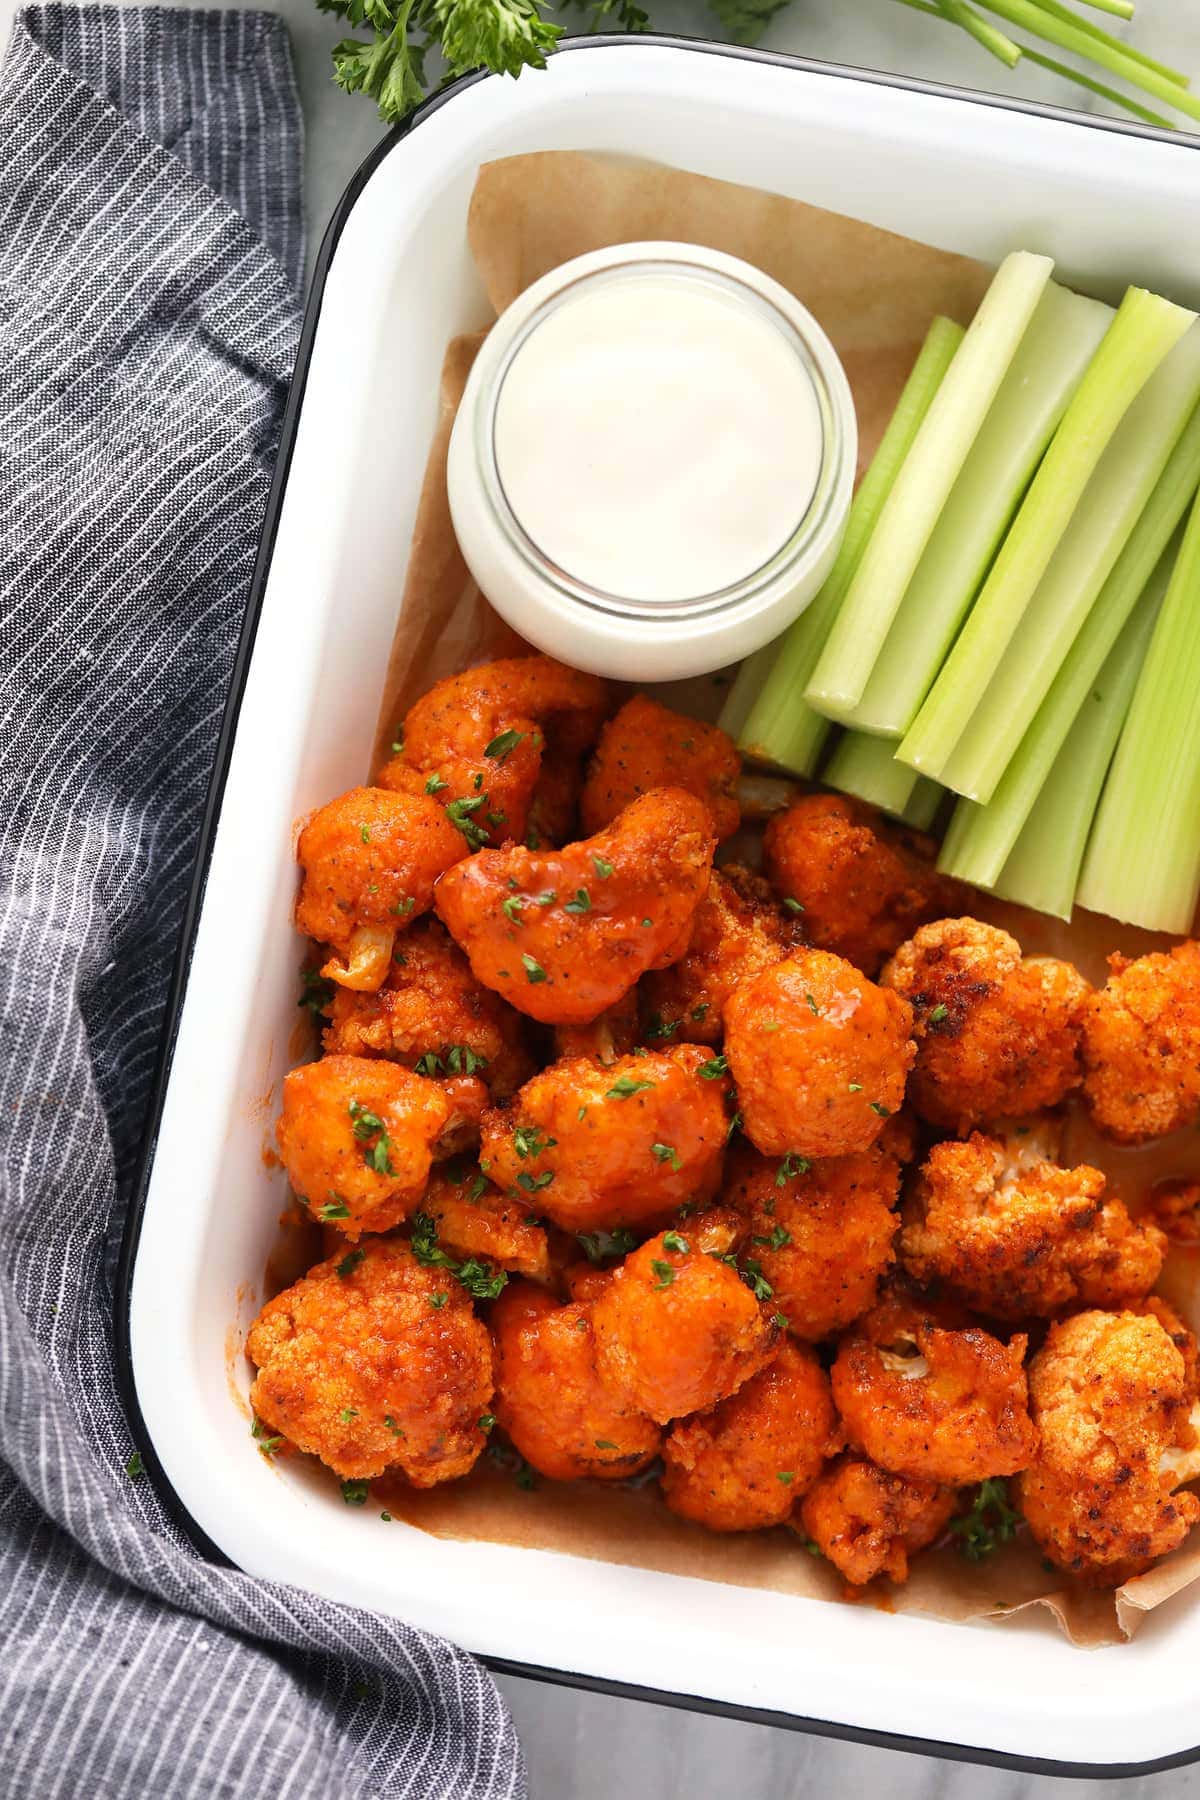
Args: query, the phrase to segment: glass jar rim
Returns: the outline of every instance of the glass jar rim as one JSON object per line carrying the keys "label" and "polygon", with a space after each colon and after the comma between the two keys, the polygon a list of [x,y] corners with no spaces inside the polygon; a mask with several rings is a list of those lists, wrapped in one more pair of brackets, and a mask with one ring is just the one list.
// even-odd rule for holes
{"label": "glass jar rim", "polygon": [[[801,563],[808,548],[820,539],[840,494],[848,444],[824,365],[801,321],[827,343],[808,310],[770,278],[726,255],[693,246],[622,246],[594,267],[562,266],[562,279],[531,308],[504,345],[477,397],[472,433],[476,464],[485,496],[497,524],[513,551],[532,574],[552,587],[559,597],[613,617],[662,621],[706,618],[754,604]],[[562,306],[603,285],[663,275],[717,289],[769,322],[787,341],[805,370],[816,401],[821,426],[821,458],[816,480],[801,518],[773,555],[736,582],[709,593],[669,599],[639,600],[610,594],[571,575],[544,552],[527,531],[511,506],[500,475],[495,440],[497,411],[506,378],[518,354],[541,324]],[[740,276],[741,266],[763,283],[763,287]],[[786,306],[762,287],[777,291]]]}

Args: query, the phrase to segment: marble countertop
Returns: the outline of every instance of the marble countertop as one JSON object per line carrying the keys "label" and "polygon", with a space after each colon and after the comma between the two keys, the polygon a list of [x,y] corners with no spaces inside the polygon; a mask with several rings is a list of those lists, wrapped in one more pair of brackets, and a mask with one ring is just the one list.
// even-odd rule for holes
{"label": "marble countertop", "polygon": [[[838,1800],[855,1795],[886,1795],[888,1800],[1122,1800],[1165,1800],[1200,1795],[1200,1768],[1120,1783],[1084,1783],[1036,1777],[837,1743],[805,1735],[505,1677],[501,1682],[527,1750],[532,1800],[731,1800]],[[1030,65],[1009,73],[962,34],[889,0],[795,0],[762,40],[766,47],[1074,105],[1084,98],[1076,87]],[[311,259],[336,201],[355,169],[384,131],[369,102],[339,94],[329,78],[329,49],[345,29],[308,0],[265,0],[287,17],[296,50],[307,126],[307,200]],[[1200,74],[1200,0],[1138,0],[1133,38],[1141,48]],[[703,36],[707,11],[698,0],[654,0],[653,19],[660,29]],[[5,35],[18,0],[0,0],[0,27]]]}

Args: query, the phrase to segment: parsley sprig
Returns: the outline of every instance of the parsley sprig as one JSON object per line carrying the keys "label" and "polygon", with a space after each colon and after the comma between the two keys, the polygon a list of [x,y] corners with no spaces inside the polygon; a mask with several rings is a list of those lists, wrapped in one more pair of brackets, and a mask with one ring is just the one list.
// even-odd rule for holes
{"label": "parsley sprig", "polygon": [[950,1524],[950,1531],[956,1539],[959,1552],[969,1561],[978,1562],[990,1557],[1000,1545],[1013,1540],[1022,1515],[1009,1503],[1007,1482],[1002,1478],[987,1478],[980,1483],[969,1511],[953,1519]]}
{"label": "parsley sprig", "polygon": [[419,1211],[412,1217],[411,1246],[417,1261],[428,1267],[445,1267],[472,1297],[478,1299],[495,1299],[507,1284],[507,1274],[476,1258],[457,1259],[439,1246],[436,1223],[430,1215]]}

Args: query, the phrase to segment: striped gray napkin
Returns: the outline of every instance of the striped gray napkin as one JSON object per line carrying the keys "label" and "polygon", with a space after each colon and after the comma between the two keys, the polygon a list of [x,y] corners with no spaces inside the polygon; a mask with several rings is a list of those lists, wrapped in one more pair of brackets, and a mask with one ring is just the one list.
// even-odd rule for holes
{"label": "striped gray napkin", "polygon": [[286,30],[269,14],[45,7],[20,14],[0,77],[0,1395],[0,1794],[49,1800],[142,1795],[157,1800],[405,1795],[415,1800],[493,1800],[526,1792],[519,1744],[491,1679],[470,1657],[423,1633],[204,1563],[181,1537],[145,1478],[125,1472],[133,1447],[114,1387],[110,1318],[122,1194],[137,1146],[173,949],[296,341],[302,264],[301,121]]}

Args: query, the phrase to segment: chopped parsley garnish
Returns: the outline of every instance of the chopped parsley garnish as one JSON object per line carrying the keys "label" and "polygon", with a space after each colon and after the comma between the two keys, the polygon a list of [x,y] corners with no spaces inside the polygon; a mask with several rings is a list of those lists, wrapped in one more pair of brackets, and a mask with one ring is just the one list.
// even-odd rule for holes
{"label": "chopped parsley garnish", "polygon": [[[427,1267],[445,1267],[474,1299],[495,1299],[507,1284],[507,1274],[476,1258],[460,1261],[439,1246],[436,1223],[428,1213],[418,1212],[413,1215],[411,1230],[411,1247],[418,1262]],[[438,1310],[447,1303],[448,1295],[442,1291],[430,1296],[430,1304]]]}
{"label": "chopped parsley garnish", "polygon": [[385,1510],[380,1512],[380,1520],[384,1522],[392,1522],[392,1514],[388,1511]]}
{"label": "chopped parsley garnish", "polygon": [[282,1435],[272,1435],[262,1421],[256,1417],[253,1423],[251,1434],[256,1441],[260,1452],[269,1459],[274,1457],[284,1442]]}
{"label": "chopped parsley garnish", "polygon": [[448,787],[449,783],[435,772],[428,777],[425,784],[425,792],[429,795],[435,795]]}
{"label": "chopped parsley garnish", "polygon": [[621,1076],[605,1094],[606,1099],[618,1098],[623,1099],[631,1097],[642,1091],[655,1087],[656,1083],[650,1080],[635,1080],[627,1076]]}
{"label": "chopped parsley garnish", "polygon": [[484,751],[485,756],[502,763],[524,738],[526,734],[511,728],[500,733],[487,744]]}
{"label": "chopped parsley garnish", "polygon": [[738,1271],[744,1283],[749,1287],[759,1301],[770,1299],[773,1295],[773,1288],[763,1275],[760,1263],[755,1259],[747,1258]]}
{"label": "chopped parsley garnish", "polygon": [[564,910],[569,913],[576,914],[585,914],[591,910],[590,896],[585,888],[577,888],[574,899],[565,903]]}
{"label": "chopped parsley garnish", "polygon": [[[404,896],[389,908],[389,914],[399,917],[408,916],[415,908],[415,899],[411,896]],[[397,955],[396,960],[400,962],[405,961],[403,957]]]}
{"label": "chopped parsley garnish", "polygon": [[663,1246],[669,1252],[684,1254],[689,1253],[689,1245],[687,1240],[676,1231],[670,1230],[663,1235]]}
{"label": "chopped parsley garnish", "polygon": [[787,910],[794,914],[802,914],[805,910],[804,905],[792,896],[785,896],[782,903]]}
{"label": "chopped parsley garnish", "polygon": [[511,922],[517,925],[522,925],[521,910],[523,903],[517,896],[509,895],[502,903],[502,910]]}
{"label": "chopped parsley garnish", "polygon": [[349,1408],[341,1409],[340,1416],[342,1422],[349,1422],[359,1416],[357,1409]]}
{"label": "chopped parsley garnish", "polygon": [[772,1317],[772,1323],[781,1330],[787,1329],[789,1323],[788,1316],[780,1312],[776,1312]]}
{"label": "chopped parsley garnish", "polygon": [[856,1093],[862,1091],[862,1084],[857,1082],[852,1082],[848,1084],[848,1091],[851,1093]]}
{"label": "chopped parsley garnish", "polygon": [[335,991],[334,984],[321,976],[318,970],[304,967],[301,971],[301,992],[298,1005],[309,1010],[314,1020],[322,1024],[332,1005]]}
{"label": "chopped parsley garnish", "polygon": [[992,1555],[999,1545],[1013,1540],[1022,1516],[1009,1502],[1007,1482],[1002,1478],[987,1478],[979,1485],[970,1510],[950,1521],[950,1531],[958,1540],[958,1551],[969,1561],[978,1562]]}
{"label": "chopped parsley garnish", "polygon": [[928,1023],[932,1024],[936,1024],[940,1023],[946,1019],[948,1015],[948,1009],[945,1004],[938,1004],[932,1009],[928,1015]]}
{"label": "chopped parsley garnish", "polygon": [[699,1068],[698,1073],[701,1078],[707,1080],[715,1080],[727,1073],[728,1065],[726,1058],[722,1053],[707,1062]]}
{"label": "chopped parsley garnish", "polygon": [[353,1135],[363,1146],[363,1159],[377,1173],[391,1176],[395,1174],[389,1159],[390,1139],[383,1122],[377,1114],[365,1108],[355,1099],[349,1103],[348,1109],[352,1122]]}
{"label": "chopped parsley garnish", "polygon": [[477,1421],[478,1429],[485,1434],[490,1433],[496,1424],[496,1416],[490,1413],[484,1413]]}
{"label": "chopped parsley garnish", "polygon": [[664,1288],[672,1284],[675,1278],[675,1271],[671,1263],[658,1259],[652,1259],[651,1268],[657,1278],[654,1284],[656,1289]]}
{"label": "chopped parsley garnish", "polygon": [[661,1143],[654,1143],[652,1147],[652,1154],[658,1162],[669,1162],[673,1171],[679,1171],[682,1166],[682,1161],[676,1149],[672,1146]]}
{"label": "chopped parsley garnish", "polygon": [[519,1126],[514,1129],[513,1136],[514,1148],[518,1156],[523,1159],[537,1157],[545,1150],[557,1146],[557,1139],[543,1134],[539,1128],[532,1126]]}
{"label": "chopped parsley garnish", "polygon": [[776,1471],[776,1478],[779,1482],[785,1485],[790,1485],[794,1482],[795,1476],[794,1471]]}
{"label": "chopped parsley garnish", "polygon": [[628,1255],[636,1245],[632,1231],[619,1226],[610,1232],[582,1233],[575,1234],[590,1263],[598,1264],[610,1257]]}
{"label": "chopped parsley garnish", "polygon": [[525,1192],[535,1193],[549,1186],[554,1180],[554,1172],[547,1170],[535,1176],[526,1171],[520,1172],[517,1177],[517,1183]]}
{"label": "chopped parsley garnish", "polygon": [[820,1016],[820,1009],[815,998],[811,992],[807,992],[805,997],[808,1005],[814,1016]]}
{"label": "chopped parsley garnish", "polygon": [[336,1195],[319,1209],[319,1216],[322,1221],[331,1222],[335,1220],[344,1219],[350,1216],[349,1209],[345,1202],[340,1197]]}
{"label": "chopped parsley garnish", "polygon": [[126,1461],[125,1472],[130,1479],[136,1479],[144,1474],[144,1464],[142,1455],[140,1451],[134,1450]]}
{"label": "chopped parsley garnish", "polygon": [[414,1072],[425,1077],[432,1078],[441,1074],[443,1070],[440,1056],[434,1052],[425,1052],[414,1065]]}
{"label": "chopped parsley garnish", "polygon": [[710,1002],[702,1002],[692,1009],[690,1016],[694,1022],[702,1022],[705,1018],[710,1009]]}
{"label": "chopped parsley garnish", "polygon": [[781,1249],[792,1241],[791,1234],[782,1225],[776,1224],[769,1236],[761,1235],[755,1235],[753,1239],[754,1244],[776,1250]]}
{"label": "chopped parsley garnish", "polygon": [[815,1558],[823,1558],[824,1553],[814,1539],[808,1536],[801,1536],[799,1540],[802,1546],[807,1553]]}
{"label": "chopped parsley garnish", "polygon": [[557,895],[556,890],[545,890],[540,894],[533,897],[533,903],[543,908],[547,908],[555,903],[557,899]]}
{"label": "chopped parsley garnish", "polygon": [[870,1109],[881,1118],[886,1119],[891,1116],[890,1109],[882,1103],[875,1101],[870,1102]]}
{"label": "chopped parsley garnish", "polygon": [[661,1014],[655,1012],[645,1034],[648,1039],[655,1040],[669,1040],[675,1033],[681,1029],[683,1023],[682,1019],[670,1021],[664,1020]]}
{"label": "chopped parsley garnish", "polygon": [[731,1139],[735,1131],[739,1129],[743,1122],[741,1111],[735,1111],[730,1118],[726,1133],[726,1143]]}
{"label": "chopped parsley garnish", "polygon": [[429,1304],[433,1309],[438,1310],[444,1308],[448,1301],[449,1296],[447,1292],[443,1290],[439,1290],[431,1295],[429,1299]]}
{"label": "chopped parsley garnish", "polygon": [[471,817],[485,805],[488,796],[481,794],[474,797],[459,798],[449,803],[445,809],[447,818],[465,838],[471,850],[477,850],[489,842],[488,833]]}
{"label": "chopped parsley garnish", "polygon": [[607,879],[611,877],[614,871],[614,864],[603,857],[594,854],[592,860],[598,876],[602,879]]}
{"label": "chopped parsley garnish", "polygon": [[342,1480],[341,1485],[341,1492],[344,1503],[349,1506],[363,1506],[368,1498],[369,1486],[367,1480]]}
{"label": "chopped parsley garnish", "polygon": [[471,1050],[467,1045],[452,1045],[444,1048],[442,1053],[449,1073],[472,1075],[479,1069],[487,1069],[489,1059]]}
{"label": "chopped parsley garnish", "polygon": [[523,953],[521,959],[529,984],[537,984],[547,980],[546,972],[537,960],[528,953]]}
{"label": "chopped parsley garnish", "polygon": [[336,1274],[341,1278],[346,1280],[363,1261],[366,1253],[363,1248],[357,1248],[350,1251],[336,1266]]}
{"label": "chopped parsley garnish", "polygon": [[651,928],[653,925],[653,920],[649,917],[644,917],[641,922],[642,928]]}
{"label": "chopped parsley garnish", "polygon": [[785,1186],[787,1181],[806,1174],[811,1167],[810,1160],[790,1152],[778,1165],[775,1178],[775,1187],[780,1188]]}
{"label": "chopped parsley garnish", "polygon": [[620,1447],[611,1440],[600,1438],[594,1439],[594,1445],[597,1449],[609,1451],[617,1451]]}
{"label": "chopped parsley garnish", "polygon": [[390,1415],[385,1415],[384,1420],[385,1427],[393,1434],[401,1438],[405,1438],[406,1434],[404,1430],[396,1424],[394,1418]]}
{"label": "chopped parsley garnish", "polygon": [[467,1198],[470,1203],[477,1203],[487,1189],[488,1183],[486,1176],[478,1172],[472,1179],[467,1189]]}
{"label": "chopped parsley garnish", "polygon": [[361,842],[365,845],[370,843],[370,827],[364,824],[360,829],[360,834]]}

